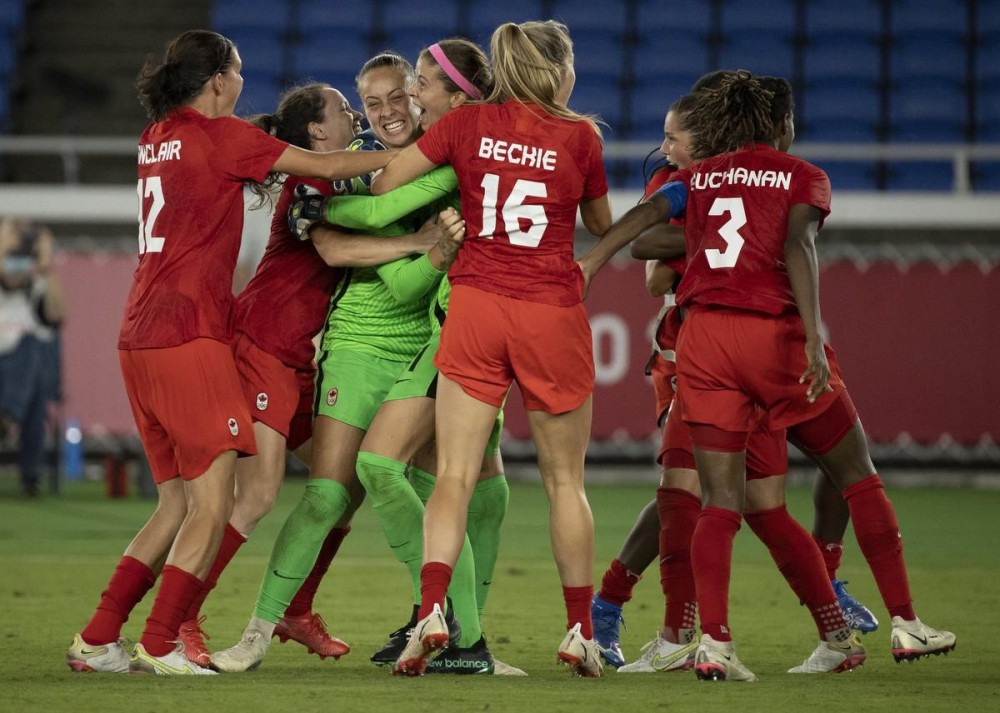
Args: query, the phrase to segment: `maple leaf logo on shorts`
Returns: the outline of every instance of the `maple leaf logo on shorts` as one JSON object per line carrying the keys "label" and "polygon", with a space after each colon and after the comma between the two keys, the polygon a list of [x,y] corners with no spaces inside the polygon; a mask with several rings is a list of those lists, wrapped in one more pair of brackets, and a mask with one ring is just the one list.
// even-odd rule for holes
{"label": "maple leaf logo on shorts", "polygon": [[233,436],[237,436],[239,433],[239,428],[237,420],[234,418],[230,418],[228,421],[228,426],[230,431]]}
{"label": "maple leaf logo on shorts", "polygon": [[257,395],[256,400],[256,408],[261,411],[265,410],[268,406],[268,397],[267,393],[262,392]]}
{"label": "maple leaf logo on shorts", "polygon": [[333,388],[328,391],[326,401],[327,405],[331,407],[335,405],[337,401],[338,397],[338,389]]}

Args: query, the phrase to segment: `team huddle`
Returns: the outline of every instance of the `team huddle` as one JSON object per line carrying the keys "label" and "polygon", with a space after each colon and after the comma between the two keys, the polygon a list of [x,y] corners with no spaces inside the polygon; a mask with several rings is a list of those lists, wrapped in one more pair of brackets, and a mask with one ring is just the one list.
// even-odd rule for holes
{"label": "team huddle", "polygon": [[[313,608],[313,598],[366,496],[393,553],[409,572],[414,608],[370,660],[400,676],[433,673],[526,675],[493,657],[481,628],[509,496],[500,449],[505,398],[514,382],[521,391],[550,507],[550,533],[568,619],[556,656],[581,677],[603,676],[605,663],[625,673],[692,669],[703,680],[755,681],[757,677],[737,658],[727,616],[733,538],[745,518],[817,624],[819,644],[792,673],[847,672],[867,658],[860,636],[879,625],[835,577],[849,519],[892,621],[891,648],[896,661],[949,652],[956,636],[922,624],[913,609],[895,514],[869,456],[861,423],[821,329],[815,238],[830,209],[830,184],[823,171],[787,153],[794,137],[792,89],[784,79],[723,70],[704,76],[666,112],[661,152],[670,163],[651,178],[644,201],[613,223],[598,119],[572,110],[573,46],[566,26],[551,21],[501,24],[493,34],[489,55],[467,39],[447,38],[422,50],[414,65],[391,50],[368,59],[355,79],[363,116],[338,89],[316,82],[285,91],[274,113],[240,120],[232,115],[242,87],[240,52],[214,31],[186,31],[139,74],[138,89],[151,121],[139,141],[139,259],[117,346],[126,390],[158,490],[159,506],[125,551],[91,619],[71,643],[66,660],[73,671],[205,675],[253,670],[265,659],[272,637],[298,642],[322,658],[350,653]],[[631,243],[633,256],[647,260],[647,287],[666,301],[650,366],[663,433],[660,486],[594,594],[594,525],[584,486],[584,459],[590,435],[594,364],[585,300],[590,282],[613,255]],[[309,466],[309,481],[275,541],[250,620],[239,643],[213,653],[206,648],[201,607],[234,556],[275,502],[289,450]],[[632,586],[657,558],[665,600],[664,627],[633,663],[625,664],[617,633]],[[266,253],[245,291],[230,294],[242,230],[243,186],[248,184],[266,202],[280,185]],[[810,535],[784,508],[788,440],[818,465],[816,526]],[[141,637],[133,647],[120,637],[124,622],[159,578],[161,583]],[[573,251],[577,218],[600,241],[579,259]]]}

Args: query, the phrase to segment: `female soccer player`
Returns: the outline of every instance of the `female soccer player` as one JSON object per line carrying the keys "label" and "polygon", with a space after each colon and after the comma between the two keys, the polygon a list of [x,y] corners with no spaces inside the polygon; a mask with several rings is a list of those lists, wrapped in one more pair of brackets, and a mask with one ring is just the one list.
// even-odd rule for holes
{"label": "female soccer player", "polygon": [[829,181],[821,170],[784,152],[795,135],[791,113],[776,123],[769,111],[772,94],[743,70],[702,94],[697,111],[692,114],[692,158],[703,160],[683,171],[649,201],[629,211],[604,238],[614,244],[624,244],[648,226],[672,216],[685,215],[688,267],[678,293],[678,303],[688,311],[678,344],[679,396],[684,402],[683,420],[689,425],[705,504],[693,535],[691,553],[703,634],[694,661],[698,678],[714,680],[755,680],[737,660],[728,624],[728,588],[733,540],[743,512],[745,449],[760,408],[766,411],[772,428],[788,428],[790,435],[842,489],[858,540],[892,618],[892,652],[897,661],[950,651],[955,646],[955,634],[926,627],[914,614],[895,515],[869,457],[864,433],[832,352],[821,337],[815,237],[829,209]]}
{"label": "female soccer player", "polygon": [[573,258],[573,234],[578,208],[589,231],[601,236],[611,222],[599,132],[594,122],[566,107],[575,80],[572,46],[566,27],[554,21],[502,24],[490,41],[496,84],[486,103],[460,107],[444,116],[372,185],[375,193],[385,192],[444,163],[451,163],[459,177],[463,211],[471,237],[448,275],[452,285],[451,305],[435,363],[440,370],[436,411],[439,474],[425,513],[420,619],[394,671],[417,676],[449,638],[441,607],[464,539],[469,501],[480,472],[483,454],[504,398],[514,380],[522,390],[551,508],[551,538],[567,605],[568,629],[558,655],[582,675],[599,676],[602,670],[591,629],[593,522],[583,483],[584,456],[589,437],[594,370],[589,325],[582,301],[591,271],[583,272]]}
{"label": "female soccer player", "polygon": [[[318,361],[320,372],[313,406],[315,415],[310,476],[304,495],[286,521],[274,546],[252,617],[239,644],[211,656],[214,667],[227,672],[245,671],[261,664],[271,640],[294,597],[318,562],[328,564],[335,546],[329,544],[330,530],[345,530],[364,495],[355,470],[358,449],[379,405],[399,375],[431,334],[426,315],[430,296],[453,258],[461,239],[459,216],[453,213],[442,222],[445,230],[454,226],[457,239],[444,241],[424,257],[400,259],[377,267],[347,270],[336,287],[331,300]],[[411,108],[405,90],[412,78],[412,66],[398,54],[387,52],[370,59],[361,69],[356,83],[367,117],[379,141],[387,145],[403,145],[418,132],[416,110]],[[438,210],[433,207],[379,233],[404,235]]]}
{"label": "female soccer player", "polygon": [[[235,503],[213,566],[179,630],[188,658],[202,666],[210,665],[199,609],[223,571],[262,518],[271,511],[284,476],[287,449],[309,465],[315,369],[313,340],[324,324],[331,294],[341,277],[341,271],[330,266],[359,267],[378,265],[428,250],[442,235],[436,226],[411,236],[380,237],[313,231],[315,243],[301,239],[292,231],[286,214],[301,185],[327,195],[354,193],[362,179],[332,182],[290,177],[284,180],[271,225],[271,236],[256,274],[236,300],[234,312],[236,335],[234,354],[252,416],[257,455],[240,459],[237,464]],[[251,121],[272,135],[291,144],[318,151],[346,148],[360,131],[360,116],[338,90],[318,82],[292,88],[282,95],[275,113],[254,117]],[[322,657],[347,654],[348,646],[327,634],[321,618],[312,611],[312,598],[330,560],[345,535],[347,529],[334,528],[323,550],[331,555],[321,557],[275,630],[282,641],[291,637]]]}
{"label": "female soccer player", "polygon": [[[231,115],[242,88],[241,59],[233,42],[214,32],[197,30],[184,33],[169,44],[162,62],[149,61],[139,75],[138,88],[151,120],[139,143],[139,263],[126,307],[118,347],[127,393],[158,489],[158,508],[126,550],[93,618],[67,651],[67,663],[76,671],[126,672],[130,669],[169,675],[207,672],[187,659],[177,642],[179,626],[213,562],[232,507],[236,455],[255,453],[251,422],[230,348],[231,285],[242,229],[243,183],[263,181],[273,171],[330,179],[347,178],[382,167],[389,156],[338,151],[318,153],[291,146]],[[118,637],[127,616],[153,584],[162,568],[162,582],[142,637],[130,657]]]}

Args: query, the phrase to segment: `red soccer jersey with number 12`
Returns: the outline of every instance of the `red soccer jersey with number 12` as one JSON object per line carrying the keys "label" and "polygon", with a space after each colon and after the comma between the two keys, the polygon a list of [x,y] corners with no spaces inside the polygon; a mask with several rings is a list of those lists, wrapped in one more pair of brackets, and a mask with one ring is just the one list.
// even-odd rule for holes
{"label": "red soccer jersey with number 12", "polygon": [[685,215],[685,234],[688,263],[677,293],[677,303],[683,306],[720,306],[775,315],[795,313],[796,306],[784,262],[784,249],[790,208],[801,202],[818,208],[824,217],[830,213],[830,184],[825,172],[806,161],[764,145],[752,145],[733,152],[706,159],[678,172],[674,178],[688,185],[688,199]]}
{"label": "red soccer jersey with number 12", "polygon": [[482,104],[459,107],[436,122],[417,144],[426,158],[436,164],[450,163],[458,174],[467,239],[448,275],[452,285],[464,285],[514,298],[560,306],[572,306],[581,302],[582,277],[573,255],[574,234],[579,203],[599,198],[608,193],[600,138],[588,122],[555,118],[538,106],[509,101],[502,104]]}
{"label": "red soccer jersey with number 12", "polygon": [[182,107],[162,121],[150,124],[142,134],[138,150],[139,262],[128,297],[118,345],[121,350],[178,346],[201,336],[227,342],[232,334],[232,278],[238,255],[243,225],[243,182],[262,181],[288,145],[242,120],[231,117],[209,118],[191,109]]}

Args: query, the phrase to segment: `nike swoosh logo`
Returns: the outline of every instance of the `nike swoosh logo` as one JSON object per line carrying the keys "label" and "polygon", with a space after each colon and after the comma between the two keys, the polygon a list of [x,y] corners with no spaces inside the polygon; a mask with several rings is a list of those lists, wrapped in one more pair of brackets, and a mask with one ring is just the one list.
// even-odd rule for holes
{"label": "nike swoosh logo", "polygon": [[677,662],[687,659],[696,647],[692,644],[667,656],[663,656],[656,654],[651,662],[651,667],[658,671],[665,670]]}
{"label": "nike swoosh logo", "polygon": [[104,647],[100,647],[92,650],[91,649],[81,648],[79,653],[84,656],[87,656],[100,653],[106,650]]}
{"label": "nike swoosh logo", "polygon": [[927,637],[922,637],[918,636],[915,634],[911,634],[911,636],[922,644],[926,646],[928,642],[928,641]]}
{"label": "nike swoosh logo", "polygon": [[404,547],[412,542],[412,540],[409,540],[403,543],[395,544],[390,543],[390,548],[393,549],[398,549]]}
{"label": "nike swoosh logo", "polygon": [[482,586],[490,586],[492,583],[492,581],[483,581],[482,584]]}
{"label": "nike swoosh logo", "polygon": [[271,571],[276,577],[287,580],[295,580],[300,579],[300,577],[288,576],[284,575],[280,573],[276,569]]}

